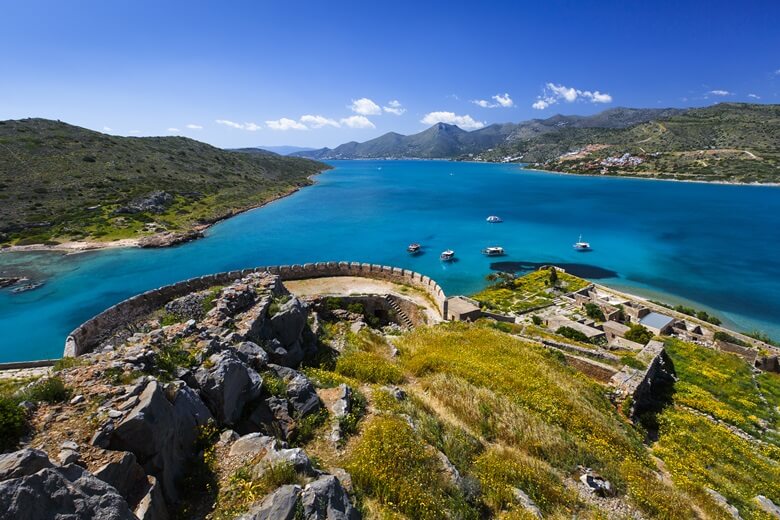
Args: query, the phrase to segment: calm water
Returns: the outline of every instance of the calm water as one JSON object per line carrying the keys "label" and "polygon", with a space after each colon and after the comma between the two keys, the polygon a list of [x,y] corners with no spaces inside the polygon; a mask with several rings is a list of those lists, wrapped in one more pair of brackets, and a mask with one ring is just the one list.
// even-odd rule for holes
{"label": "calm water", "polygon": [[[415,269],[436,279],[448,294],[471,293],[483,287],[492,261],[479,253],[484,246],[502,245],[509,254],[501,262],[579,264],[600,268],[586,271],[602,283],[674,303],[688,303],[715,313],[731,326],[744,330],[761,329],[780,339],[780,236],[780,188],[746,187],[567,176],[525,171],[514,165],[410,161],[333,162],[337,168],[318,177],[317,184],[283,200],[216,225],[204,240],[165,250],[118,250],[67,256],[56,254],[0,254],[0,272],[30,271],[47,280],[43,288],[16,296],[0,290],[0,361],[25,360],[59,357],[66,334],[84,320],[130,295],[195,275],[261,265],[343,260],[388,264]],[[580,233],[595,249],[589,253],[576,253],[571,246]],[[456,250],[458,261],[448,265],[440,263],[438,253],[448,247]],[[426,250],[418,257],[409,257],[404,250],[409,242],[420,242]],[[503,224],[487,224],[485,218],[493,213],[504,218]]]}

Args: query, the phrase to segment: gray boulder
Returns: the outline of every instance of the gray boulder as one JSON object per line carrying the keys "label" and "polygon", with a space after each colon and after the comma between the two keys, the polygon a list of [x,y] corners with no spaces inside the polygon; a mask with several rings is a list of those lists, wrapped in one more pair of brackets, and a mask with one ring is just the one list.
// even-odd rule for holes
{"label": "gray boulder", "polygon": [[301,487],[297,485],[286,485],[280,487],[274,492],[266,497],[257,505],[252,507],[248,513],[240,517],[240,520],[293,520],[296,515],[296,510],[301,492]]}
{"label": "gray boulder", "polygon": [[765,496],[761,495],[757,495],[754,499],[759,508],[760,508],[768,514],[776,518],[780,518],[780,508],[772,500]]}
{"label": "gray boulder", "polygon": [[241,360],[256,370],[263,370],[269,362],[269,354],[261,347],[255,343],[247,341],[239,344],[236,348],[236,353]]}
{"label": "gray boulder", "polygon": [[252,473],[255,478],[261,478],[270,467],[285,464],[289,464],[293,466],[297,473],[309,476],[317,476],[322,473],[317,470],[315,470],[308,456],[304,450],[300,448],[283,448],[269,450],[263,458],[252,468]]}
{"label": "gray boulder", "polygon": [[276,396],[271,396],[264,400],[255,402],[251,411],[236,427],[238,432],[244,434],[260,432],[286,440],[290,440],[295,428],[295,420],[291,417],[289,404],[287,400]]}
{"label": "gray boulder", "polygon": [[269,319],[270,325],[273,332],[273,337],[277,338],[285,348],[286,348],[301,340],[302,333],[307,324],[308,308],[302,301],[295,297],[293,297],[281,306],[277,313]]}
{"label": "gray boulder", "polygon": [[28,448],[9,453],[0,455],[0,480],[4,480],[32,475],[45,468],[49,468],[53,466],[47,454],[40,450]]}
{"label": "gray boulder", "polygon": [[232,444],[229,453],[230,456],[239,456],[248,460],[253,458],[258,455],[266,453],[275,450],[276,442],[276,438],[256,433],[252,433],[241,437]]}
{"label": "gray boulder", "polygon": [[161,487],[156,478],[150,475],[148,486],[146,492],[134,510],[135,516],[140,520],[168,520],[169,516],[162,491]]}
{"label": "gray boulder", "polygon": [[70,520],[137,520],[123,497],[112,487],[75,464],[62,467],[47,467],[33,474],[6,480],[0,483],[0,508],[3,518],[18,520],[41,520],[45,519]]}
{"label": "gray boulder", "polygon": [[310,520],[357,520],[362,517],[352,505],[346,492],[337,477],[330,475],[325,475],[307,485],[303,490],[300,498],[305,519]]}
{"label": "gray boulder", "polygon": [[244,406],[260,396],[262,388],[262,379],[257,372],[247,366],[230,349],[209,357],[213,364],[211,368],[199,368],[195,374],[195,378],[203,396],[210,409],[220,424],[234,425],[241,417]]}
{"label": "gray boulder", "polygon": [[317,394],[314,386],[306,376],[295,370],[278,365],[270,364],[269,367],[277,376],[284,380],[287,386],[286,391],[287,396],[290,403],[299,417],[304,417],[321,409],[322,404]]}
{"label": "gray boulder", "polygon": [[137,503],[143,495],[145,487],[147,486],[147,477],[143,469],[137,462],[135,455],[129,452],[119,452],[116,459],[103,465],[94,472],[94,476],[110,485],[132,505]]}
{"label": "gray boulder", "polygon": [[194,444],[197,437],[197,428],[205,423],[211,416],[190,388],[181,388],[175,392],[170,402],[158,381],[150,381],[139,396],[139,402],[111,432],[109,444],[110,449],[132,452],[147,474],[158,477],[168,503],[175,503],[178,498],[175,483],[182,476],[187,462],[193,455]]}

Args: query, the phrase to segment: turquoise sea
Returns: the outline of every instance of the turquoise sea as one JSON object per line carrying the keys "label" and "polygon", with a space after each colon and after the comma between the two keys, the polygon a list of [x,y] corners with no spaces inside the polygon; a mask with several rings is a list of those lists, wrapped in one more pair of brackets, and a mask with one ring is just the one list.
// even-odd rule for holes
{"label": "turquoise sea", "polygon": [[[492,262],[508,262],[510,267],[530,269],[541,263],[571,264],[573,270],[611,286],[672,303],[685,303],[717,314],[727,325],[742,330],[760,329],[780,339],[780,188],[569,176],[522,170],[520,166],[436,161],[334,161],[335,169],[318,176],[316,184],[282,200],[215,225],[204,240],[165,250],[124,249],[65,256],[53,253],[0,253],[0,273],[29,272],[47,282],[40,289],[17,295],[0,289],[0,362],[60,357],[66,334],[81,322],[118,301],[144,290],[201,274],[262,265],[344,260],[388,264],[413,269],[436,279],[448,294],[471,293],[483,287]],[[509,255],[498,259],[481,256],[482,247],[502,245]],[[571,248],[580,234],[594,246],[591,253],[578,253]],[[446,248],[455,249],[458,261],[446,265],[437,255]],[[411,241],[423,244],[425,253],[411,258],[404,250]],[[496,214],[505,220],[500,224],[486,224],[486,216]]]}

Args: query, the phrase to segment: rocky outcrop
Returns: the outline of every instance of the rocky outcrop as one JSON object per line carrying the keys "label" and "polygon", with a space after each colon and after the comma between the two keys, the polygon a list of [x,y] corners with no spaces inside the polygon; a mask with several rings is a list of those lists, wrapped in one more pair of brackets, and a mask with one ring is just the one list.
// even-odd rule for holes
{"label": "rocky outcrop", "polygon": [[61,467],[46,467],[34,473],[4,480],[0,484],[0,509],[4,518],[19,520],[39,520],[49,518],[76,520],[133,520],[137,519],[123,497],[112,487],[77,465],[73,464]]}
{"label": "rocky outcrop", "polygon": [[248,513],[240,517],[240,520],[294,520],[299,499],[301,492],[301,487],[297,485],[286,485],[281,487],[264,499],[257,505],[252,507]]}
{"label": "rocky outcrop", "polygon": [[176,482],[183,474],[187,463],[193,455],[193,449],[197,434],[197,427],[204,425],[211,415],[194,392],[186,387],[180,388],[174,392],[173,398],[170,402],[158,381],[150,381],[140,394],[138,403],[118,425],[114,428],[109,437],[109,448],[133,453],[147,474],[157,477],[168,502],[175,503],[178,499]]}
{"label": "rocky outcrop", "polygon": [[42,469],[52,467],[52,464],[45,452],[35,449],[26,448],[15,452],[0,455],[0,480],[4,480],[22,477],[34,474]]}
{"label": "rocky outcrop", "polygon": [[212,355],[209,359],[210,368],[200,368],[195,373],[195,378],[203,397],[219,423],[229,425],[233,425],[238,422],[246,405],[259,397],[262,391],[262,379],[258,373],[244,364],[232,350],[228,350]]}
{"label": "rocky outcrop", "polygon": [[269,369],[285,382],[286,386],[286,396],[298,416],[303,417],[316,412],[322,408],[322,404],[311,381],[303,374],[295,370],[285,367],[272,364],[268,364]]}
{"label": "rocky outcrop", "polygon": [[173,246],[192,241],[204,237],[203,233],[201,231],[194,230],[181,233],[165,232],[141,238],[138,242],[139,247],[146,248],[160,248]]}
{"label": "rocky outcrop", "polygon": [[338,478],[333,475],[325,475],[306,485],[300,496],[304,518],[315,520],[356,520],[360,518],[359,513],[353,507],[346,492],[342,486]]}

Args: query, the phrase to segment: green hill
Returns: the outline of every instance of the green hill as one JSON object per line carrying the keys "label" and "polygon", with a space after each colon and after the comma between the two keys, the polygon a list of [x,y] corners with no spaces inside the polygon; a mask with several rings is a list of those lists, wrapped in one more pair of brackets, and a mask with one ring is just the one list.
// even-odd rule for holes
{"label": "green hill", "polygon": [[[538,163],[545,169],[570,173],[621,175],[692,180],[751,182],[779,182],[780,172],[780,105],[723,103],[705,108],[693,109],[623,128],[562,127],[558,131],[517,138],[492,151],[483,153],[480,158],[484,160],[500,160],[505,157],[522,155],[522,162]],[[625,154],[639,158],[633,162],[607,161],[608,157],[619,158]]]}
{"label": "green hill", "polygon": [[0,121],[0,244],[25,244],[67,239],[103,241],[143,236],[163,231],[183,232],[266,202],[310,183],[308,177],[328,167],[324,164],[304,159],[283,157],[270,153],[244,153],[224,150],[184,137],[121,137],[108,135],[56,121],[41,119]]}

